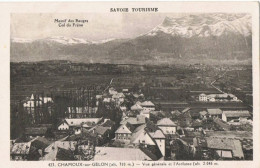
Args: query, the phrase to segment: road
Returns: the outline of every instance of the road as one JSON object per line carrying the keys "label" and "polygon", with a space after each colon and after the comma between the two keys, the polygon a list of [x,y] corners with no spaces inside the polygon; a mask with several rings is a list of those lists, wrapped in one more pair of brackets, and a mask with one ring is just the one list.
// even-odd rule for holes
{"label": "road", "polygon": [[113,79],[114,78],[112,78],[108,86],[104,89],[103,93],[112,85]]}
{"label": "road", "polygon": [[211,81],[210,85],[217,90],[222,93],[226,93],[223,91],[219,88],[214,85],[215,82],[224,76],[227,72],[226,70],[223,74],[212,82]]}

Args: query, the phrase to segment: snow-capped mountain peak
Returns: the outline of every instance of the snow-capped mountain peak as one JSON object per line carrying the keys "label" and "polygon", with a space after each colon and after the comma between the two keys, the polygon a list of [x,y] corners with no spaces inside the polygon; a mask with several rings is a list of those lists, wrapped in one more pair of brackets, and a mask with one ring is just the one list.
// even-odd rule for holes
{"label": "snow-capped mountain peak", "polygon": [[165,17],[164,21],[159,25],[147,33],[146,35],[151,36],[157,35],[160,31],[161,32],[175,36],[180,36],[188,38],[195,36],[199,37],[218,36],[228,33],[233,33],[242,35],[247,36],[251,35],[251,16],[246,14],[206,14],[208,15],[202,14],[196,14],[192,15],[186,15],[179,17]]}
{"label": "snow-capped mountain peak", "polygon": [[17,43],[29,43],[33,41],[32,39],[18,38],[12,38],[11,41]]}
{"label": "snow-capped mountain peak", "polygon": [[55,42],[67,45],[78,44],[91,44],[91,42],[84,39],[76,38],[70,38],[62,36],[56,36],[52,37],[49,37],[41,40],[49,41],[54,42]]}
{"label": "snow-capped mountain peak", "polygon": [[105,43],[110,41],[117,40],[114,38],[108,38],[110,39],[106,39],[98,41],[92,41],[93,44],[100,44]]}
{"label": "snow-capped mountain peak", "polygon": [[102,44],[111,41],[115,40],[114,38],[106,39],[98,41],[90,41],[80,38],[72,38],[61,36],[52,36],[54,37],[49,37],[41,39],[34,40],[30,39],[17,38],[13,38],[10,40],[14,43],[30,43],[35,41],[36,43],[37,41],[39,42],[56,43],[66,45],[84,44]]}

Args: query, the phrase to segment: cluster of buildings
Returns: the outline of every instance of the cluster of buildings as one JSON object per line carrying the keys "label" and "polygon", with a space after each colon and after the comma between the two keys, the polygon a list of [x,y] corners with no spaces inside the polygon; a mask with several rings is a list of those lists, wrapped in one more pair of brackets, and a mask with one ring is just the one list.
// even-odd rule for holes
{"label": "cluster of buildings", "polygon": [[204,102],[229,102],[227,101],[232,102],[238,102],[240,101],[235,95],[231,94],[224,93],[220,94],[209,94],[207,95],[203,93],[199,95],[199,101]]}
{"label": "cluster of buildings", "polygon": [[[146,100],[144,95],[140,91],[136,93],[131,92],[127,89],[123,89],[120,93],[114,88],[111,87],[106,89],[102,95],[96,95],[96,107],[67,107],[65,115],[56,125],[48,124],[41,124],[26,128],[23,136],[11,141],[11,160],[91,160],[95,161],[106,160],[176,160],[190,160],[194,159],[203,160],[250,160],[253,152],[252,143],[252,132],[234,130],[231,125],[247,124],[252,125],[252,117],[250,112],[246,110],[230,110],[218,108],[187,108],[171,111],[163,111],[155,104],[151,100]],[[118,121],[103,116],[99,117],[94,117],[101,105],[109,107],[113,105],[120,113],[120,117]],[[198,99],[202,101],[227,101],[239,101],[234,95],[209,95],[201,94]],[[53,100],[41,99],[45,103]],[[90,113],[94,116],[85,115]]]}

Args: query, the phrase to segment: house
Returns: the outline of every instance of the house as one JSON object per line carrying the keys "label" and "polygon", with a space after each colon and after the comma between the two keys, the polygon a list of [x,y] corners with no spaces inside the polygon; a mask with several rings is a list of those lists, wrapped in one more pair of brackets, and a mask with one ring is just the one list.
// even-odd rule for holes
{"label": "house", "polygon": [[122,89],[123,94],[124,93],[128,93],[129,91],[129,89]]}
{"label": "house", "polygon": [[181,112],[178,110],[173,110],[175,111],[171,111],[172,119],[177,120],[179,115],[181,115]]}
{"label": "house", "polygon": [[223,118],[222,117],[222,110],[220,109],[207,109],[207,110],[209,117]]}
{"label": "house", "polygon": [[50,129],[48,127],[44,126],[37,126],[35,127],[29,127],[25,128],[25,130],[24,135],[29,138],[33,138],[38,136],[42,136],[44,137],[49,135],[50,133]]}
{"label": "house", "polygon": [[58,140],[60,141],[56,141],[52,143],[45,149],[45,153],[51,153],[49,152],[53,151],[53,149],[61,148],[73,151],[75,151],[77,143],[77,141],[64,141]]}
{"label": "house", "polygon": [[56,157],[53,159],[56,161],[72,161],[77,159],[75,158],[73,152],[69,150],[61,148],[58,148],[57,150]]}
{"label": "house", "polygon": [[65,120],[61,121],[61,122],[58,127],[58,130],[69,130],[70,126],[68,122]]}
{"label": "house", "polygon": [[52,135],[53,139],[54,140],[58,140],[66,137],[72,134],[74,134],[74,131],[72,130],[52,130],[53,137]]}
{"label": "house", "polygon": [[94,127],[87,131],[94,133],[92,134],[97,134],[98,136],[104,140],[107,138],[109,138],[110,129],[109,127],[105,127],[100,125],[98,125]]}
{"label": "house", "polygon": [[138,104],[133,104],[135,105],[131,106],[131,110],[134,111],[139,111],[143,110],[142,106]]}
{"label": "house", "polygon": [[[53,145],[55,146],[51,146],[50,150],[49,147],[46,152],[47,153],[42,159],[42,160],[47,161],[71,161],[76,160],[74,156],[73,152],[70,148],[62,146],[63,147],[59,147],[62,145]],[[75,150],[74,147],[73,150]]]}
{"label": "house", "polygon": [[216,101],[215,96],[216,95],[208,95],[207,97],[209,102],[215,102]]}
{"label": "house", "polygon": [[236,120],[247,119],[251,117],[250,113],[248,112],[250,111],[244,110],[239,110],[241,111],[236,110],[232,111],[231,110],[229,111],[223,111],[222,118],[223,121],[228,122],[232,120]]}
{"label": "house", "polygon": [[177,129],[177,125],[171,120],[168,118],[164,118],[162,119],[157,122],[157,126],[162,130],[164,134],[168,135],[169,134],[175,134]]}
{"label": "house", "polygon": [[141,115],[137,115],[137,117],[130,117],[126,118],[120,122],[120,125],[126,124],[127,122],[133,126],[134,126],[136,127],[146,123],[146,117]]}
{"label": "house", "polygon": [[235,95],[231,94],[224,93],[220,94],[212,94],[206,95],[203,93],[199,95],[199,101],[206,102],[215,102],[230,101],[236,101],[234,102],[240,101]]}
{"label": "house", "polygon": [[194,119],[195,120],[200,118],[200,113],[201,109],[192,109],[191,111],[190,109],[190,114],[193,120]]}
{"label": "house", "polygon": [[92,160],[95,154],[95,147],[93,145],[87,144],[84,142],[82,144],[81,142],[78,146],[78,149],[76,154],[75,157],[78,158],[76,159],[81,161],[82,160],[87,161],[85,160],[89,161]]}
{"label": "house", "polygon": [[109,87],[109,93],[110,95],[114,95],[118,93],[112,86],[110,89]]}
{"label": "house", "polygon": [[125,114],[127,117],[137,117],[137,115],[141,114],[139,113],[141,112],[137,111],[129,110],[131,111],[126,111]]}
{"label": "house", "polygon": [[44,154],[45,149],[51,144],[51,141],[50,141],[44,137],[36,137],[36,138],[30,141],[31,142],[31,146],[38,150],[41,156],[45,155]]}
{"label": "house", "polygon": [[78,142],[77,145],[83,145],[81,144],[90,145],[102,145],[103,143],[102,141],[103,139],[99,137],[97,133],[94,133],[88,130],[82,129],[82,132],[79,134],[74,134],[69,136],[64,139],[64,141],[76,141]]}
{"label": "house", "polygon": [[151,136],[146,128],[147,128],[147,124],[144,124],[140,126],[135,129],[131,138],[131,139],[130,143],[135,145],[136,146],[141,145],[139,144],[147,145],[145,146],[150,145],[156,145],[156,143]]}
{"label": "house", "polygon": [[92,128],[97,124],[92,122],[87,122],[83,124],[82,123],[82,127],[86,129],[91,129]]}
{"label": "house", "polygon": [[140,104],[141,106],[144,110],[148,110],[152,111],[155,110],[155,105],[150,101],[145,101]]}
{"label": "house", "polygon": [[161,152],[162,156],[165,156],[166,144],[165,140],[166,138],[162,131],[161,130],[157,130],[154,132],[150,133],[151,136],[155,141],[157,145]]}
{"label": "house", "polygon": [[139,94],[135,93],[134,92],[133,97],[137,99],[138,97],[139,99]]}
{"label": "house", "polygon": [[120,108],[120,110],[124,112],[127,111],[127,110],[126,106],[122,106],[122,105],[118,108]]}
{"label": "house", "polygon": [[61,160],[75,160],[73,153],[76,149],[77,142],[75,141],[55,141],[46,148],[44,152],[47,154],[41,159],[44,160],[52,161]]}
{"label": "house", "polygon": [[118,93],[113,95],[112,96],[112,100],[117,104],[115,105],[120,106],[120,103],[121,105],[124,101],[125,95],[122,93]]}
{"label": "house", "polygon": [[204,110],[202,111],[200,111],[199,114],[200,114],[200,118],[205,119],[207,116],[208,112]]}
{"label": "house", "polygon": [[95,151],[96,151],[95,155],[93,160],[96,161],[109,161],[107,160],[114,161],[152,161],[152,159],[141,150],[137,148],[126,148],[108,147],[96,147]]}
{"label": "house", "polygon": [[207,95],[203,93],[199,95],[199,101],[204,101],[204,102],[208,101],[207,96]]}
{"label": "house", "polygon": [[58,130],[67,130],[75,128],[79,129],[81,127],[85,124],[85,127],[89,122],[96,125],[97,124],[101,122],[102,118],[72,118],[68,119],[66,119],[61,122],[58,126]]}
{"label": "house", "polygon": [[96,95],[96,98],[97,100],[102,99],[103,96],[101,95]]}
{"label": "house", "polygon": [[201,131],[203,129],[203,125],[202,121],[201,121],[197,119],[198,120],[193,121],[191,125],[191,128],[193,128],[195,132],[196,131]]}
{"label": "house", "polygon": [[132,144],[135,146],[140,146],[140,145],[147,148],[148,146],[148,148],[152,146],[157,146],[159,151],[161,154],[161,156],[165,156],[165,140],[166,138],[162,131],[154,124],[148,120],[147,123],[140,126],[135,129],[132,135],[130,142]]}
{"label": "house", "polygon": [[185,112],[183,113],[179,116],[178,122],[179,124],[182,128],[190,127],[192,122],[192,116],[191,118],[190,112]]}
{"label": "house", "polygon": [[103,100],[104,103],[109,103],[113,101],[112,98],[108,97],[105,97]]}
{"label": "house", "polygon": [[238,139],[222,137],[211,137],[201,138],[197,137],[193,139],[193,144],[194,146],[197,150],[197,154],[199,154],[201,159],[218,160],[240,160],[244,158],[244,156],[241,143]]}
{"label": "house", "polygon": [[115,122],[109,119],[105,119],[103,123],[102,122],[101,126],[106,127],[107,127],[111,130],[114,130],[115,126]]}
{"label": "house", "polygon": [[11,160],[21,161],[30,160],[38,160],[40,157],[41,156],[37,149],[31,145],[31,142],[29,141],[30,142],[15,143],[12,145],[10,150]]}
{"label": "house", "polygon": [[123,98],[122,101],[125,97],[124,93],[120,92],[119,92],[116,94],[112,95],[113,100],[114,99],[118,99]]}
{"label": "house", "polygon": [[150,110],[144,109],[141,111],[140,110],[140,115],[141,115],[149,119],[150,117]]}
{"label": "house", "polygon": [[115,139],[117,140],[121,140],[125,141],[126,140],[130,140],[133,132],[134,131],[134,127],[129,123],[128,122],[122,125],[116,130],[115,135]]}
{"label": "house", "polygon": [[165,118],[165,116],[163,112],[161,111],[150,111],[150,115],[149,120],[155,122],[153,123],[157,123],[157,121],[163,118]]}
{"label": "house", "polygon": [[225,131],[229,131],[231,128],[232,127],[219,118],[214,118],[213,121],[218,129],[221,130]]}

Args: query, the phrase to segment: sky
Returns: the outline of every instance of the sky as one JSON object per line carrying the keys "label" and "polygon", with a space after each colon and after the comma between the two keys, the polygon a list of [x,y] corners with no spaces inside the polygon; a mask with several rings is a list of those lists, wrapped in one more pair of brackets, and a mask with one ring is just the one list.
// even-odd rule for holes
{"label": "sky", "polygon": [[[151,30],[158,25],[163,22],[164,18],[169,15],[162,13],[98,13],[90,13],[78,14],[74,13],[70,14],[64,14],[60,13],[50,14],[43,13],[39,14],[31,13],[33,14],[11,14],[11,38],[39,39],[56,36],[61,36],[79,38],[85,39],[90,41],[94,41],[103,40],[114,38],[120,39],[125,38],[132,38],[138,36]],[[85,23],[83,27],[59,27],[58,23],[54,23],[54,19],[83,19],[88,20],[88,23]]]}

